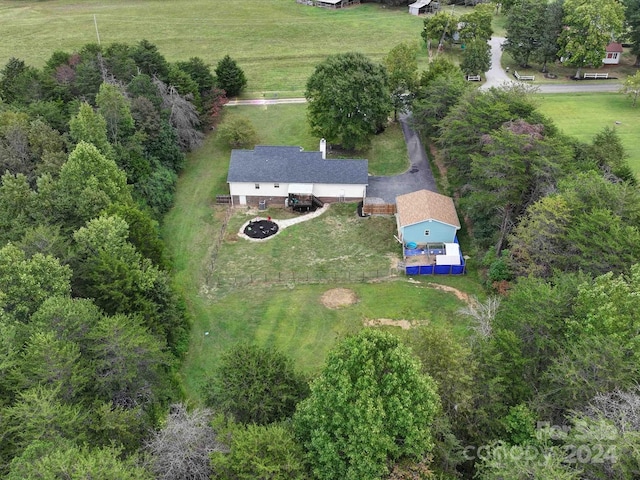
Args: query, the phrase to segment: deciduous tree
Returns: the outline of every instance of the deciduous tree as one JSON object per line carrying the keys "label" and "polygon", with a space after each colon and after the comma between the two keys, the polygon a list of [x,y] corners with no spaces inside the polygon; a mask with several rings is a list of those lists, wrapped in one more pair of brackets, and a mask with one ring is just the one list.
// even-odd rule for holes
{"label": "deciduous tree", "polygon": [[157,480],[179,480],[183,479],[200,480],[207,480],[211,478],[212,472],[210,461],[210,457],[213,452],[227,450],[220,442],[211,424],[213,413],[207,409],[196,409],[189,412],[184,404],[175,404],[170,406],[170,410],[165,427],[155,433],[145,446],[146,450],[151,456],[150,467]]}
{"label": "deciduous tree", "polygon": [[61,169],[59,179],[56,185],[58,214],[62,223],[74,227],[78,227],[96,216],[113,203],[121,202],[126,203],[132,201],[126,181],[126,174],[118,167],[114,161],[106,157],[92,144],[82,141],[75,148]]}
{"label": "deciduous tree", "polygon": [[545,14],[548,7],[546,1],[536,0],[518,0],[509,11],[507,15],[506,28],[506,40],[502,46],[503,51],[507,52],[521,67],[528,67],[529,60],[540,47],[541,43],[541,37],[544,31]]}
{"label": "deciduous tree", "polygon": [[368,145],[372,136],[384,127],[392,107],[388,87],[388,80],[384,67],[372,62],[361,53],[344,53],[329,56],[325,61],[316,66],[315,70],[307,82],[305,95],[308,101],[308,117],[313,133],[331,143],[337,143],[347,149],[362,148]]}
{"label": "deciduous tree", "polygon": [[547,73],[547,64],[555,60],[559,50],[558,40],[563,28],[563,4],[564,0],[554,0],[547,4],[545,9],[543,21],[540,27],[539,43],[538,47],[533,53],[535,59],[542,63],[542,67],[541,72]]}
{"label": "deciduous tree", "polygon": [[640,3],[636,0],[627,0],[623,2],[625,9],[625,19],[626,35],[628,35],[631,45],[631,53],[637,56],[633,66],[640,67]]}
{"label": "deciduous tree", "polygon": [[425,43],[429,46],[433,40],[439,48],[442,48],[446,42],[450,42],[457,25],[457,20],[452,14],[441,11],[433,15],[427,16],[424,20],[424,26],[421,35]]}
{"label": "deciduous tree", "polygon": [[70,441],[38,441],[30,445],[23,454],[12,461],[6,480],[54,480],[64,478],[76,480],[94,478],[99,478],[103,480],[153,480],[152,474],[136,464],[136,457],[122,458],[122,450],[110,446],[101,448],[85,446],[80,447]]}
{"label": "deciduous tree", "polygon": [[491,24],[493,16],[493,6],[486,4],[479,4],[471,11],[460,16],[458,20],[460,40],[464,43],[472,41],[487,42],[491,37],[493,33]]}
{"label": "deciduous tree", "polygon": [[401,43],[392,48],[383,61],[387,71],[389,80],[389,88],[394,109],[394,118],[397,118],[397,113],[405,110],[409,104],[411,98],[415,92],[418,78],[417,77],[418,68],[417,61],[417,46],[406,43]]}
{"label": "deciduous tree", "polygon": [[590,66],[599,67],[606,53],[606,47],[612,37],[618,36],[622,30],[624,19],[624,6],[616,0],[602,0],[598,2],[593,2],[586,0],[565,0],[563,7],[565,27],[560,35],[560,52],[565,65],[577,67],[575,78],[580,78],[581,69]]}
{"label": "deciduous tree", "polygon": [[134,120],[132,116],[129,102],[117,86],[105,83],[103,83],[96,97],[96,104],[98,108],[98,113],[104,118],[106,125],[106,131],[111,144],[120,144],[128,137],[132,135],[134,131]]}
{"label": "deciduous tree", "polygon": [[61,265],[58,260],[50,256],[36,254],[30,258],[26,258],[24,252],[12,244],[8,244],[0,249],[0,304],[5,311],[15,317],[18,321],[26,322],[31,314],[35,312],[45,300],[51,296],[66,296],[70,294],[70,283],[71,271],[68,266]]}
{"label": "deciduous tree", "polygon": [[241,116],[234,116],[226,119],[220,126],[218,130],[220,137],[232,148],[253,148],[258,141],[258,135],[251,121],[247,117]]}
{"label": "deciduous tree", "polygon": [[632,106],[635,107],[637,102],[638,95],[640,94],[640,70],[632,76],[627,76],[623,85],[621,88],[621,93],[627,94],[632,100]]}
{"label": "deciduous tree", "polygon": [[393,335],[375,330],[364,330],[358,335],[345,339],[331,351],[321,374],[311,385],[311,395],[299,405],[294,420],[295,429],[306,451],[306,457],[316,478],[354,480],[379,478],[388,473],[389,463],[404,457],[419,459],[433,447],[430,426],[439,410],[439,400],[433,380],[419,371],[420,367],[412,353]]}
{"label": "deciduous tree", "polygon": [[489,45],[486,40],[475,40],[475,39],[466,43],[462,61],[460,67],[463,72],[467,75],[479,75],[488,71],[491,66],[491,50]]}
{"label": "deciduous tree", "polygon": [[278,351],[268,348],[245,344],[239,344],[229,349],[222,355],[218,368],[207,389],[208,404],[212,407],[232,415],[236,421],[247,424],[252,423],[263,425],[289,418],[293,413],[297,403],[306,396],[308,388],[304,378],[296,373],[290,360]]}
{"label": "deciduous tree", "polygon": [[212,464],[215,477],[226,480],[300,480],[309,478],[303,464],[303,452],[289,427],[285,424],[274,423],[269,425],[262,426],[250,424],[246,425],[235,425],[228,434],[228,443],[229,447],[227,452],[217,452],[212,455]]}

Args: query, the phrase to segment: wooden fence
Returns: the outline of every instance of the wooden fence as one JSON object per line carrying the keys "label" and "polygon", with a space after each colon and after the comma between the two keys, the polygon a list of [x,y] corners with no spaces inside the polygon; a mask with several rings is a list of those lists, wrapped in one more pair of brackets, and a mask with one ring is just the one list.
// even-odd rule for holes
{"label": "wooden fence", "polygon": [[366,202],[363,206],[363,214],[368,215],[394,215],[396,212],[396,204],[366,204]]}

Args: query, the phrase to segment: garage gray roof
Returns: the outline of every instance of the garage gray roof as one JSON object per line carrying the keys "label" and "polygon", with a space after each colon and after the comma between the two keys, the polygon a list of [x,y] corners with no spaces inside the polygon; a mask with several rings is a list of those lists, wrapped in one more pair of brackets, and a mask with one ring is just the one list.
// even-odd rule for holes
{"label": "garage gray roof", "polygon": [[269,182],[292,183],[357,184],[364,185],[368,184],[368,161],[363,159],[333,160],[322,159],[322,153],[318,151],[304,151],[301,147],[285,146],[256,146],[254,150],[232,150],[227,181],[232,182]]}

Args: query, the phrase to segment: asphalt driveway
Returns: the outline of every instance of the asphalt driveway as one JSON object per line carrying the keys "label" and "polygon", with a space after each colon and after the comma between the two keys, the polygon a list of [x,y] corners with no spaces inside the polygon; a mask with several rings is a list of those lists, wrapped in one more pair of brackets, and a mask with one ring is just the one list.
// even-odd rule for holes
{"label": "asphalt driveway", "polygon": [[405,139],[410,163],[409,169],[400,175],[392,176],[370,176],[367,191],[367,198],[380,198],[385,203],[395,203],[396,196],[424,189],[437,192],[437,186],[423,145],[417,133],[410,126],[410,116],[405,114],[400,116],[399,120],[401,124]]}

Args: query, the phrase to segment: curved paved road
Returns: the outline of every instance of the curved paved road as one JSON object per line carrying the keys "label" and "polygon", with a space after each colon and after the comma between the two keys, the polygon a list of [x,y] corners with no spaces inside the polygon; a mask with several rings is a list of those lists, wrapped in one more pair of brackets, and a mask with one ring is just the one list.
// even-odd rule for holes
{"label": "curved paved road", "polygon": [[[585,83],[579,81],[563,84],[547,84],[541,85],[534,82],[523,82],[533,87],[537,93],[568,93],[591,92],[615,92],[619,91],[621,84],[596,80]],[[506,39],[502,37],[492,37],[489,42],[491,49],[491,68],[485,75],[487,81],[479,88],[486,89],[493,87],[499,87],[505,84],[509,84],[518,83],[513,76],[508,75],[501,67],[502,45]]]}

